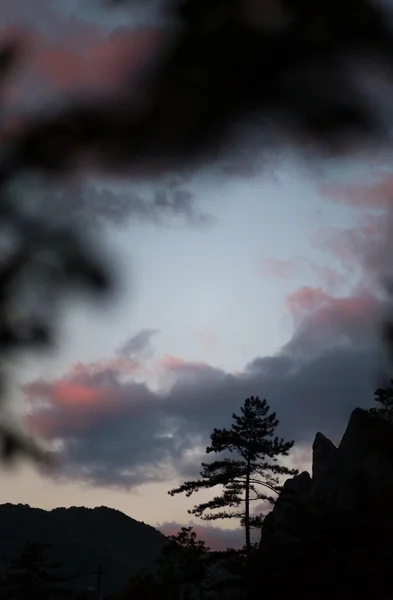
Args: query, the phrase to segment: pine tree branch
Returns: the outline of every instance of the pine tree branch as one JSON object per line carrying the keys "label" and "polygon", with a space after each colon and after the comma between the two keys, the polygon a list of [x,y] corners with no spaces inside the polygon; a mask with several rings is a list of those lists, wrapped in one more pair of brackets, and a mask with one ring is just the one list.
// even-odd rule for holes
{"label": "pine tree branch", "polygon": [[[217,520],[222,519],[240,519],[244,516],[244,512],[232,512],[222,511],[224,512],[217,513],[213,513],[205,515],[198,515],[202,520],[209,521]],[[193,514],[195,513],[191,513],[189,514]]]}

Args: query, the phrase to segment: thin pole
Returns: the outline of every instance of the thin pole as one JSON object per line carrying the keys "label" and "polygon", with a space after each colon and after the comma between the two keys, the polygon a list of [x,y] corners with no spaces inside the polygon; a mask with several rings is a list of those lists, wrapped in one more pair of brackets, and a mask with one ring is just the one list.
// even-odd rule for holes
{"label": "thin pole", "polygon": [[99,563],[97,571],[93,572],[93,574],[97,575],[97,579],[96,592],[97,600],[100,600],[101,582],[101,576],[108,573],[102,570],[102,568],[101,563]]}

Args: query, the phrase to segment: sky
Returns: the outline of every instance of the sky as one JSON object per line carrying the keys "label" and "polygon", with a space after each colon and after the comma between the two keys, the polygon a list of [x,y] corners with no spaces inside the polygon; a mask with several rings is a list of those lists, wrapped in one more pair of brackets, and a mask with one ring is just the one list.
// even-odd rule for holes
{"label": "sky", "polygon": [[[24,503],[48,509],[58,506],[111,506],[171,534],[191,522],[209,545],[223,548],[241,542],[241,533],[233,523],[208,527],[188,514],[194,497],[168,496],[167,491],[186,479],[197,476],[212,429],[230,425],[231,416],[249,395],[264,397],[280,418],[279,434],[296,442],[288,464],[302,470],[310,470],[311,444],[318,430],[338,444],[353,408],[372,406],[374,392],[389,370],[379,328],[390,302],[382,283],[391,272],[393,175],[389,148],[355,148],[345,156],[316,159],[305,145],[260,149],[248,137],[237,139],[234,151],[191,173],[170,173],[158,181],[94,178],[80,178],[62,186],[57,199],[60,214],[71,212],[105,250],[120,285],[110,304],[68,303],[62,307],[60,341],[54,353],[21,359],[15,366],[14,400],[27,428],[61,450],[63,460],[57,472],[48,475],[25,463],[13,470],[0,473],[0,502]],[[134,56],[134,69],[156,42],[157,20],[142,9],[104,11],[93,0],[60,2],[54,0],[2,1],[0,15],[4,37],[21,33],[29,46],[28,64],[20,70],[7,96],[4,129],[13,127],[19,112],[90,90],[108,93],[118,88],[129,56]],[[50,202],[50,191],[21,182],[21,192],[30,198],[32,188]],[[210,497],[201,492],[195,502]]]}

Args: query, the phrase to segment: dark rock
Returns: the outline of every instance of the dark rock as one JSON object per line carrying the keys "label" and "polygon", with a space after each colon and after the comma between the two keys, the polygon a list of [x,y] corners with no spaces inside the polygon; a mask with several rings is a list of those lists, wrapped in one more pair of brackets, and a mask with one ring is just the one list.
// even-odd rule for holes
{"label": "dark rock", "polygon": [[322,479],[326,471],[332,463],[336,455],[337,449],[335,445],[324,435],[318,431],[315,438],[312,449],[313,451],[312,474],[313,481],[315,482],[320,479]]}
{"label": "dark rock", "polygon": [[[313,477],[303,473],[287,481],[275,506],[264,522],[259,552],[255,558],[253,570],[253,590],[263,589],[263,595],[273,597],[277,600],[300,596],[303,600],[343,600],[349,597],[365,600],[373,597],[383,600],[393,598],[393,580],[390,575],[393,557],[393,426],[361,409],[355,409],[352,414],[338,449],[321,432],[316,435],[313,447]],[[258,591],[253,598],[261,598]]]}
{"label": "dark rock", "polygon": [[390,522],[390,514],[393,501],[393,428],[385,421],[372,415],[366,411],[359,409],[354,409],[345,432],[332,462],[323,475],[316,480],[313,487],[312,496],[315,502],[319,501],[334,507],[339,510],[355,510],[362,508],[372,513],[378,513],[382,518],[382,511]]}
{"label": "dark rock", "polygon": [[296,517],[301,507],[304,503],[312,486],[312,481],[308,472],[304,472],[294,477],[287,480],[273,510],[267,515],[264,521],[263,530],[260,547],[267,548],[272,545],[276,546],[285,545],[296,543],[301,539],[301,530],[299,526],[299,522]]}

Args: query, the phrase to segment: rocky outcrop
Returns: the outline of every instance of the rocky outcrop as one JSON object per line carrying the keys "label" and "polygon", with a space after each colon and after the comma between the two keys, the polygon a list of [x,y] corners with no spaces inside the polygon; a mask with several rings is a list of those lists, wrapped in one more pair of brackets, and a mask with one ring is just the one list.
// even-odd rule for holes
{"label": "rocky outcrop", "polygon": [[[258,581],[264,581],[264,596],[274,595],[275,599],[287,598],[289,593],[305,600],[357,597],[357,600],[375,597],[379,600],[393,598],[393,581],[390,575],[393,557],[393,429],[391,425],[363,410],[357,408],[352,414],[342,440],[337,447],[321,433],[317,433],[313,446],[313,458],[312,477],[305,472],[287,481],[275,506],[264,522],[260,547],[254,570],[257,580],[253,588],[258,589]],[[282,584],[278,592],[279,580]]]}
{"label": "rocky outcrop", "polygon": [[381,519],[383,512],[390,523],[391,507],[393,503],[393,427],[382,419],[373,416],[361,409],[354,409],[345,432],[339,446],[335,451],[323,475],[317,477],[313,484],[311,499],[314,503],[320,502],[341,511],[351,511],[361,509],[380,514]]}
{"label": "rocky outcrop", "polygon": [[317,432],[312,449],[313,453],[312,474],[312,478],[314,483],[319,480],[323,479],[326,472],[332,464],[337,452],[337,448],[326,436],[319,432]]}
{"label": "rocky outcrop", "polygon": [[274,509],[266,517],[264,521],[263,534],[260,545],[261,549],[284,544],[285,545],[296,543],[300,540],[302,534],[300,524],[297,517],[308,496],[312,486],[312,479],[307,471],[285,481],[282,492],[275,505]]}

